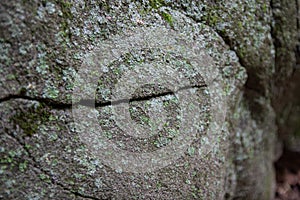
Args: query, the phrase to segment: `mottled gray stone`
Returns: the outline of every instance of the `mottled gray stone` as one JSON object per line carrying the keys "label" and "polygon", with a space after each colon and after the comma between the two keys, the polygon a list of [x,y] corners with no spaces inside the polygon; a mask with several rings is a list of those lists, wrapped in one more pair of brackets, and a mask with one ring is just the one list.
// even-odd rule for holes
{"label": "mottled gray stone", "polygon": [[[269,2],[260,0],[242,1],[214,1],[156,0],[134,1],[127,0],[109,1],[88,1],[74,0],[67,2],[62,0],[50,1],[5,1],[0,2],[0,114],[1,118],[0,135],[1,145],[0,198],[7,199],[214,199],[272,199],[274,194],[274,175],[272,163],[275,159],[276,127],[275,121],[283,110],[276,108],[274,90],[291,75],[292,67],[296,60],[294,49],[297,39],[296,10],[293,3],[275,1]],[[159,85],[149,84],[135,90],[131,97],[114,96],[117,82],[129,71],[135,71],[136,77],[141,74],[140,67],[152,65],[159,67],[170,66],[171,71],[183,74],[187,84],[177,83],[174,87],[183,91],[194,91],[200,111],[197,116],[200,120],[195,123],[195,139],[175,161],[159,169],[135,173],[114,168],[94,152],[102,144],[92,137],[93,148],[81,138],[84,132],[96,133],[95,123],[101,128],[107,141],[114,142],[119,149],[138,153],[151,152],[161,149],[183,134],[180,130],[180,107],[171,89]],[[150,137],[144,139],[136,138],[120,128],[114,121],[113,108],[129,100],[129,113],[133,121],[150,132]],[[198,48],[204,51],[203,66],[196,66],[188,59],[188,55],[180,55],[180,49],[160,45],[173,39],[175,46],[196,46],[185,51]],[[83,105],[92,106],[95,98],[97,118],[90,124],[77,118],[72,109]],[[118,49],[117,57],[104,63],[100,58],[104,47]],[[219,112],[226,115],[225,121],[217,121],[215,131],[211,136],[208,127],[214,124],[214,115]],[[89,79],[82,72],[92,65],[96,76],[90,87],[86,83]],[[151,34],[152,29],[154,37],[134,43],[142,38],[135,33]],[[166,113],[166,124],[160,125],[162,111]],[[150,118],[148,113],[156,113],[156,121]],[[209,70],[210,77],[206,77],[202,69]],[[148,75],[155,76],[155,70],[150,70]],[[286,13],[291,13],[291,24]],[[216,140],[207,142],[208,137]],[[160,131],[150,131],[160,127]]]}

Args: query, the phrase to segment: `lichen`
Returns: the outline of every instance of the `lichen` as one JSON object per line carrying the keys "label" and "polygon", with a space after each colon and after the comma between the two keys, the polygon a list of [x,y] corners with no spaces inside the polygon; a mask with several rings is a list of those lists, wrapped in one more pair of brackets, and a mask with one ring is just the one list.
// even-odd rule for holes
{"label": "lichen", "polygon": [[40,124],[41,124],[49,120],[49,116],[50,116],[49,112],[45,106],[41,104],[38,104],[40,105],[30,107],[28,110],[18,110],[20,111],[16,114],[12,116],[10,120],[16,125],[14,126],[19,126],[23,131],[26,137],[27,136],[31,136],[37,132]]}
{"label": "lichen", "polygon": [[57,87],[52,85],[48,85],[47,82],[43,93],[43,97],[47,98],[54,99],[58,98],[60,93]]}
{"label": "lichen", "polygon": [[163,12],[162,10],[161,14],[162,18],[171,26],[173,26],[173,20],[172,15],[166,12]]}
{"label": "lichen", "polygon": [[[30,96],[51,100],[63,104],[74,87],[72,82],[85,54],[102,44],[103,39],[113,39],[115,34],[129,33],[136,27],[162,26],[175,31],[181,31],[187,40],[194,39],[201,43],[201,48],[205,49],[214,60],[216,65],[214,69],[221,71],[226,83],[222,91],[227,91],[229,99],[232,91],[237,89],[245,79],[245,74],[236,70],[239,66],[238,59],[228,60],[228,48],[214,31],[214,28],[222,37],[226,36],[231,40],[226,40],[230,46],[233,38],[237,38],[238,43],[243,43],[237,51],[241,58],[245,58],[252,43],[255,48],[259,48],[264,35],[264,30],[257,35],[253,27],[265,25],[259,24],[253,14],[254,10],[246,11],[250,21],[238,20],[236,13],[244,7],[237,6],[236,2],[225,4],[234,6],[229,8],[213,7],[213,4],[222,4],[222,2],[180,1],[175,2],[179,11],[168,1],[161,0],[139,1],[108,1],[81,3],[77,1],[73,3],[69,3],[62,0],[57,0],[52,3],[43,1],[36,13],[24,9],[33,23],[28,23],[24,29],[20,26],[14,29],[14,36],[20,28],[28,38],[20,38],[21,43],[26,40],[36,42],[32,45],[38,50],[33,52],[33,57],[27,58],[26,55],[31,53],[25,45],[17,48],[18,53],[25,62],[26,68],[32,75],[30,84],[34,85],[33,80],[38,80],[36,93],[30,93]],[[212,149],[213,155],[203,156],[204,166],[193,160],[203,153],[196,144],[189,147],[185,152],[187,156],[167,167],[166,172],[154,172],[146,178],[140,174],[129,175],[119,170],[114,171],[92,159],[92,155],[82,146],[76,129],[69,120],[71,115],[68,109],[59,110],[41,105],[30,108],[22,106],[11,119],[17,130],[18,126],[27,136],[32,136],[38,132],[40,137],[31,137],[25,148],[34,155],[41,165],[60,183],[66,184],[66,188],[84,194],[98,195],[100,193],[105,198],[112,198],[121,199],[128,196],[128,187],[132,190],[130,195],[142,198],[141,191],[146,193],[155,191],[154,198],[171,188],[183,186],[187,188],[180,193],[173,192],[180,198],[188,198],[217,199],[215,188],[220,189],[221,184],[214,179],[222,169],[216,168],[215,164],[222,167],[224,157],[222,149]],[[148,62],[160,61],[159,66],[167,63],[177,70],[183,71],[188,77],[193,76],[194,72],[190,63],[182,57],[173,57],[167,53],[171,49],[156,49],[149,52],[139,49],[130,55],[126,55],[110,66],[101,67],[105,75],[98,83],[97,101],[101,102],[109,100],[116,81],[126,72]],[[100,116],[99,125],[113,125],[113,128],[102,132],[108,140],[119,139],[116,143],[120,148],[138,152],[137,143],[116,138],[126,135],[128,132],[118,132],[111,118],[106,120]],[[166,122],[163,127],[165,134],[153,139],[144,140],[156,148],[167,146],[171,139],[179,135],[178,127],[171,123]],[[251,138],[247,129],[242,135],[236,142],[243,142],[246,148],[250,148],[248,157],[253,158],[251,143]],[[158,102],[153,103],[153,107],[157,108],[156,112],[161,112],[178,103],[173,98],[161,102],[163,110]],[[141,117],[136,120],[141,126],[157,129],[157,125],[145,115],[135,114]],[[12,43],[3,41],[5,57],[3,63],[9,64],[19,62],[19,58],[9,57],[8,49]],[[22,76],[0,68],[6,78],[13,80],[21,78],[20,83],[24,88]],[[215,142],[221,146],[228,142],[227,132],[218,137]],[[203,131],[208,123],[210,118],[209,114],[203,114],[204,119],[198,128]],[[105,189],[101,191],[101,186],[109,188],[113,185],[121,194],[105,193]],[[28,169],[28,164],[23,162],[15,166],[22,170]],[[200,142],[209,145],[209,141],[202,132]],[[48,180],[47,175],[42,174],[36,178],[43,182]],[[246,122],[249,116],[244,117],[238,113],[234,115],[236,120],[242,117]],[[209,106],[203,106],[200,111],[204,113],[209,112]],[[182,120],[177,113],[173,113],[172,119]],[[89,124],[85,124],[91,131],[95,131]],[[231,17],[227,13],[232,11],[235,15]],[[53,109],[54,113],[49,114],[48,109]],[[35,195],[32,191],[30,198],[34,199]],[[211,193],[207,192],[205,188],[211,188]],[[245,35],[239,35],[242,28]],[[157,37],[148,42],[156,42]],[[47,33],[49,38],[44,36],[43,32]],[[250,38],[259,37],[255,41]],[[124,42],[119,39],[117,44]],[[102,110],[109,109],[106,105]],[[232,50],[236,50],[233,44]],[[134,145],[127,145],[130,142]],[[98,174],[101,178],[97,179]]]}

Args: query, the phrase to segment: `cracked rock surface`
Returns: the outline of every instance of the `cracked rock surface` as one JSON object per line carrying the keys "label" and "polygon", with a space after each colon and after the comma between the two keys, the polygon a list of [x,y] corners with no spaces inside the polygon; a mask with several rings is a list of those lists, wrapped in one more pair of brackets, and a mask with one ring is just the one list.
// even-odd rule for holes
{"label": "cracked rock surface", "polygon": [[[276,50],[282,52],[290,43],[278,47],[275,41],[283,40],[280,31],[282,20],[273,21],[273,15],[278,18],[283,16],[277,3],[257,0],[221,2],[209,1],[172,1],[156,0],[134,1],[127,0],[109,1],[54,0],[50,1],[5,1],[0,2],[0,116],[1,120],[0,133],[0,199],[201,199],[272,199],[275,190],[272,164],[275,158],[276,128],[275,120],[277,116],[272,106],[272,91],[274,72],[282,63]],[[183,104],[181,97],[191,97],[193,103]],[[119,123],[125,111],[130,121]],[[160,152],[147,163],[143,160],[156,152]],[[138,82],[148,76],[161,78]],[[143,159],[128,162],[131,157]],[[185,115],[184,110],[196,115]],[[292,37],[296,26],[290,29]],[[173,82],[173,77],[181,77]],[[124,105],[129,107],[123,111]]]}

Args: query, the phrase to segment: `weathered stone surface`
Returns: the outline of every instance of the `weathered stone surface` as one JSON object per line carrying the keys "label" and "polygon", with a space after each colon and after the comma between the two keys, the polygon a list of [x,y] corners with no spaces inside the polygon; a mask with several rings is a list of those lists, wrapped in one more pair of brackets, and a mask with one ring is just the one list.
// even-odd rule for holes
{"label": "weathered stone surface", "polygon": [[[69,1],[17,1],[13,3],[5,0],[0,3],[1,20],[0,25],[0,113],[1,117],[0,138],[1,142],[0,197],[6,199],[109,199],[272,199],[274,194],[274,176],[272,163],[275,159],[276,127],[275,122],[282,110],[274,107],[274,91],[291,73],[296,60],[295,49],[297,38],[296,2],[275,1],[269,2],[259,0],[247,1],[171,1],[157,0],[135,1],[96,1],[84,2],[79,0]],[[121,160],[111,161],[120,164],[120,168],[114,166],[94,151],[104,146],[106,141],[114,143],[119,152],[134,152],[138,154],[162,150],[174,142],[174,147],[181,145],[175,138],[185,139],[186,132],[180,130],[180,99],[177,95],[181,92],[196,96],[195,106],[200,110],[195,117],[192,131],[195,138],[184,150],[184,154],[169,154],[179,158],[158,169],[147,171],[149,167],[136,169],[137,173],[132,172],[134,165],[125,170],[126,163]],[[182,76],[184,81],[170,84],[166,74],[164,82],[150,81],[127,96],[116,90],[129,71],[139,78],[147,74],[150,78],[160,74],[160,69],[169,72],[169,77]],[[118,115],[112,111],[125,103],[129,103],[128,115],[133,120],[126,124],[136,123],[148,132],[138,131],[143,138],[139,138],[116,122]],[[96,119],[89,121],[80,117],[87,111],[96,115]],[[203,65],[193,61],[190,53],[198,55]],[[217,120],[216,113],[226,114],[226,120]],[[97,138],[97,127],[101,127],[102,138]],[[116,57],[105,57],[107,52]],[[292,21],[287,20],[290,12]],[[105,52],[106,48],[115,50]],[[217,129],[208,129],[215,125]],[[89,108],[95,104],[96,109]],[[173,87],[165,87],[164,83]]]}
{"label": "weathered stone surface", "polygon": [[290,2],[288,1],[273,1],[273,12],[274,20],[273,31],[274,43],[276,47],[276,74],[274,77],[276,80],[273,86],[273,106],[277,114],[276,120],[278,125],[278,133],[280,138],[286,149],[299,151],[299,107],[300,103],[299,98],[299,60],[300,56],[299,52],[300,42],[300,14],[299,9],[300,4],[299,1]]}

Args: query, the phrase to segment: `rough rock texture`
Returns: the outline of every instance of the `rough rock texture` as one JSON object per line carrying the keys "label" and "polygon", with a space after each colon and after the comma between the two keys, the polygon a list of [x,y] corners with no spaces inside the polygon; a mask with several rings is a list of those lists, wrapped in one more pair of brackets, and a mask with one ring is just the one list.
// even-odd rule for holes
{"label": "rough rock texture", "polygon": [[[297,125],[297,113],[284,119],[285,103],[278,105],[275,100],[284,97],[284,83],[296,68],[299,33],[299,2],[254,0],[248,1],[214,1],[156,0],[134,1],[127,0],[109,1],[54,0],[50,1],[11,1],[5,0],[0,2],[0,114],[1,118],[0,137],[1,142],[0,197],[4,199],[211,199],[273,199],[275,192],[275,182],[273,163],[276,158],[277,124],[281,130],[286,120]],[[96,123],[101,128],[105,140],[114,143],[119,150],[139,153],[159,151],[169,145],[180,146],[176,137],[185,139],[185,132],[180,129],[180,106],[175,94],[167,88],[153,82],[135,90],[132,96],[123,98],[115,97],[116,83],[130,71],[134,71],[138,78],[149,64],[158,70],[148,71],[148,75],[155,76],[159,69],[167,69],[171,78],[174,72],[180,72],[188,82],[173,84],[177,92],[188,92],[196,97],[195,105],[199,111],[193,120],[194,141],[184,148],[184,154],[172,154],[176,159],[161,168],[151,171],[143,170],[137,166],[136,173],[123,167],[128,165],[120,159],[115,161],[120,164],[120,169],[93,151],[105,146],[100,137],[83,141],[83,134],[97,132],[90,123],[79,119],[74,109],[85,115],[85,109],[95,105]],[[129,115],[133,121],[152,133],[146,138],[136,138],[114,121],[113,108],[129,102]],[[200,49],[204,51],[203,66],[195,65],[190,54],[180,54]],[[92,72],[97,77],[95,85],[85,85],[89,80],[81,74],[91,65],[98,69]],[[105,47],[118,49],[110,52],[116,56],[102,63],[101,57]],[[168,113],[162,126],[148,116],[164,112]],[[226,115],[224,121],[213,118],[218,111]],[[209,129],[212,123],[216,128]],[[187,45],[190,49],[180,48]],[[208,70],[206,75],[202,69]]]}
{"label": "rough rock texture", "polygon": [[[299,88],[300,40],[300,21],[299,17],[300,15],[299,11],[300,4],[297,0],[294,5],[286,1],[273,1],[273,13],[275,22],[273,30],[274,40],[276,47],[276,74],[280,75],[275,76],[276,80],[273,86],[274,99],[279,98],[279,101],[274,101],[273,106],[278,114],[277,117],[278,129],[279,135],[288,148],[299,151],[299,107],[300,103],[299,92]],[[299,16],[296,18],[291,18],[290,16]],[[290,30],[289,32],[285,32],[284,30]]]}

